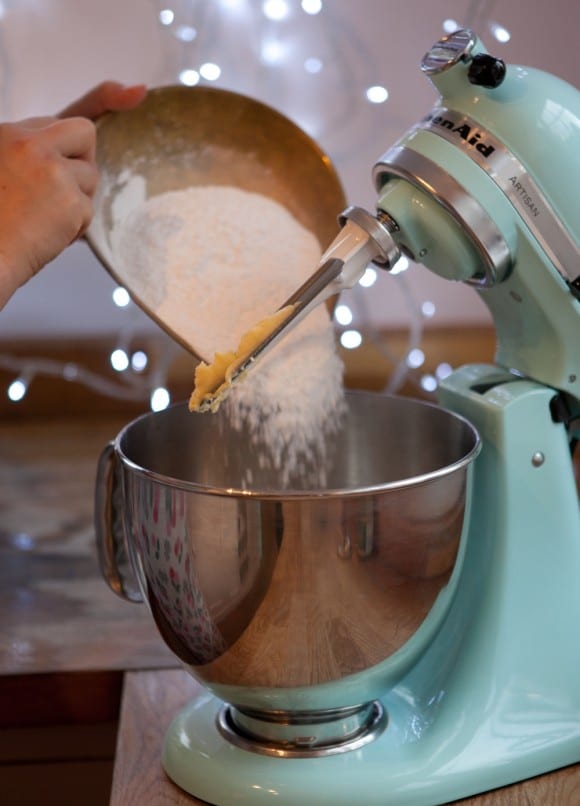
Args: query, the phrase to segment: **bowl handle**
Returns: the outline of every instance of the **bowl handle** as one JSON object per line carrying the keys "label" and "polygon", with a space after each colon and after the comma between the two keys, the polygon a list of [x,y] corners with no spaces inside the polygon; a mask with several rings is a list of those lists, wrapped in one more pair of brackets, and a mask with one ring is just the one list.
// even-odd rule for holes
{"label": "bowl handle", "polygon": [[139,603],[144,601],[135,571],[129,555],[123,520],[123,510],[121,468],[112,441],[103,450],[98,460],[95,494],[95,526],[97,546],[101,572],[112,591],[125,600]]}

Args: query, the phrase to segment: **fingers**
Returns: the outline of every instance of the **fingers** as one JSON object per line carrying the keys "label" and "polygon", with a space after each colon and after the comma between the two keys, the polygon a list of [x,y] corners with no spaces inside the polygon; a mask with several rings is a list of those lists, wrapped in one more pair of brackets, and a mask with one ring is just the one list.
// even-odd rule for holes
{"label": "fingers", "polygon": [[68,166],[72,176],[82,193],[91,198],[94,196],[98,183],[98,173],[96,168],[93,164],[80,159],[69,159]]}
{"label": "fingers", "polygon": [[0,219],[0,261],[9,267],[10,282],[3,287],[0,275],[0,305],[18,287],[54,258],[71,243],[83,235],[90,224],[93,214],[92,198],[97,187],[98,177],[95,155],[96,147],[96,128],[93,121],[105,112],[128,109],[140,104],[148,91],[142,84],[126,87],[116,82],[104,82],[67,107],[56,117],[35,117],[16,123],[0,124],[0,188],[2,192],[3,207]]}
{"label": "fingers", "polygon": [[73,243],[84,235],[91,223],[93,215],[93,205],[90,197],[82,195],[79,200],[79,208],[80,224],[76,233],[76,234],[69,243]]}
{"label": "fingers", "polygon": [[112,81],[104,81],[61,111],[57,117],[66,118],[80,116],[95,120],[107,111],[116,111],[133,108],[141,102],[147,93],[147,87],[141,84],[128,86]]}
{"label": "fingers", "polygon": [[[10,273],[12,291],[25,282],[77,238],[84,234],[92,219],[93,211],[92,199],[97,183],[97,172],[95,162],[82,158],[91,152],[94,125],[84,118],[80,124],[75,119],[68,121],[59,121],[44,128],[36,129],[13,124],[0,124],[0,187],[2,191],[2,214],[0,218],[0,260]],[[0,278],[0,298],[2,293]]]}
{"label": "fingers", "polygon": [[85,118],[80,117],[54,121],[42,131],[46,147],[54,147],[63,157],[81,159],[91,163],[95,163],[96,139],[95,125]]}
{"label": "fingers", "polygon": [[98,172],[95,159],[96,139],[95,125],[86,118],[70,118],[65,120],[52,119],[47,127],[35,129],[28,129],[28,139],[32,140],[28,149],[34,149],[35,155],[29,150],[28,163],[44,164],[53,184],[52,193],[59,193],[63,207],[62,213],[69,218],[71,229],[70,243],[84,233],[89,225],[93,214],[92,201],[98,182]]}
{"label": "fingers", "polygon": [[14,125],[18,125],[28,129],[39,129],[44,128],[55,122],[56,118],[53,116],[46,116],[40,117],[32,117],[19,121]]}
{"label": "fingers", "polygon": [[92,217],[92,198],[96,190],[98,182],[98,172],[95,160],[96,137],[94,124],[84,118],[71,118],[61,121],[56,121],[44,130],[47,138],[45,145],[51,145],[66,160],[65,167],[69,177],[73,184],[80,192],[80,222],[76,238],[83,234],[89,224]]}

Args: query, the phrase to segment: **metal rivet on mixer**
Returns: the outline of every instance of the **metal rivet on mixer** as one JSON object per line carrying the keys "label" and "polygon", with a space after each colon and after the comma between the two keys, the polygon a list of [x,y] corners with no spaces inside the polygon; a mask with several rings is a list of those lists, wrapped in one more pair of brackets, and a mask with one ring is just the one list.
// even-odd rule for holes
{"label": "metal rivet on mixer", "polygon": [[512,290],[511,292],[510,290],[510,296],[517,302],[522,302],[522,297],[516,291]]}
{"label": "metal rivet on mixer", "polygon": [[426,248],[422,248],[419,253],[419,257],[423,257],[427,254],[428,250]]}
{"label": "metal rivet on mixer", "polygon": [[574,383],[577,379],[577,377],[575,374],[571,374],[569,377],[569,381],[570,383]]}
{"label": "metal rivet on mixer", "polygon": [[316,743],[318,737],[314,736],[299,736],[294,738],[294,744],[299,747],[302,746],[307,746],[305,747],[311,746]]}
{"label": "metal rivet on mixer", "polygon": [[539,451],[538,451],[533,454],[532,459],[532,465],[535,467],[539,467],[544,464],[545,458],[545,457],[543,453]]}

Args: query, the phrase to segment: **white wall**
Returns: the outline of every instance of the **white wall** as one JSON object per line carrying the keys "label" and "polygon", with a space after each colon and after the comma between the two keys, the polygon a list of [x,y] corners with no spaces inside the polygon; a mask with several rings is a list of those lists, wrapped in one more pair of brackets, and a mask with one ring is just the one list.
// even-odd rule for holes
{"label": "white wall", "polygon": [[[259,0],[65,0],[5,0],[0,3],[0,113],[5,120],[54,111],[105,77],[153,85],[175,83],[179,68],[210,59],[223,68],[218,85],[249,94],[274,105],[301,124],[329,151],[340,173],[350,202],[374,207],[374,195],[370,177],[373,161],[433,104],[435,93],[417,68],[423,53],[442,33],[442,23],[447,17],[477,29],[489,48],[507,60],[547,70],[578,84],[577,34],[580,29],[580,4],[575,0],[555,0],[547,6],[539,0],[505,0],[500,3],[470,0],[326,0],[321,14],[312,17],[301,10],[299,0],[288,0],[292,16],[281,24],[265,21]],[[83,242],[72,247],[17,294],[0,315],[0,339],[33,334],[106,334],[116,332],[130,320],[135,327],[155,328],[141,312],[117,310],[110,297],[114,284]],[[471,289],[441,280],[416,266],[400,281],[382,277],[377,291],[352,299],[357,312],[378,326],[408,324],[411,309],[428,298],[437,305],[433,323],[489,321],[485,308]],[[179,23],[197,26],[198,38],[186,46],[158,22],[159,9],[166,5],[176,10]],[[364,89],[373,84],[385,84],[391,96],[383,106],[367,104]],[[488,31],[491,21],[502,23],[512,34],[508,44],[498,44]],[[314,76],[302,68],[307,57],[320,57],[325,68]],[[265,56],[281,60],[264,63]]]}

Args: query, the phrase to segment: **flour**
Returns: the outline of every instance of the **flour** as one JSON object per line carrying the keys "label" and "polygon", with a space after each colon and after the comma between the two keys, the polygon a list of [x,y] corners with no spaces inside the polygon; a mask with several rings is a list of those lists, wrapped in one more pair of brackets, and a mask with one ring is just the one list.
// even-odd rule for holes
{"label": "flour", "polygon": [[[128,288],[197,355],[210,362],[215,352],[235,349],[242,335],[258,321],[273,313],[316,268],[321,252],[319,243],[282,205],[264,196],[225,186],[195,186],[182,190],[163,193],[135,205],[128,213],[125,204],[119,205],[112,234],[112,251],[118,272],[125,278]],[[236,384],[224,404],[229,419],[236,429],[249,428],[259,466],[276,468],[286,486],[307,474],[321,484],[327,443],[340,424],[344,405],[343,367],[336,350],[331,320],[325,307],[319,306],[261,359],[255,368]]]}

